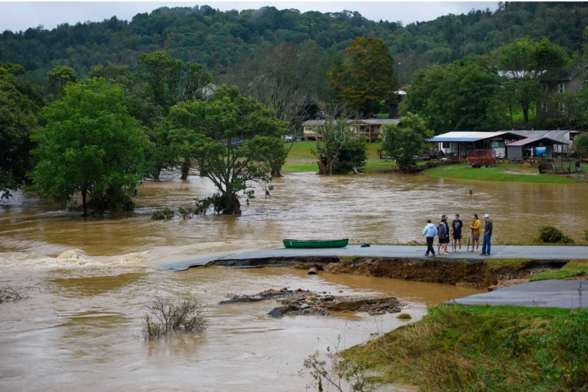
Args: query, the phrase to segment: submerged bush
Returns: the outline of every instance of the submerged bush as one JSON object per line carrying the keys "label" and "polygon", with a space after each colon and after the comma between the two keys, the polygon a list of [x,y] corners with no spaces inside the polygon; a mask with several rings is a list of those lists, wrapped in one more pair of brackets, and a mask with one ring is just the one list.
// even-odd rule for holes
{"label": "submerged bush", "polygon": [[27,296],[22,289],[18,289],[10,286],[6,287],[0,287],[0,304],[6,302],[14,302],[23,299],[27,298]]}
{"label": "submerged bush", "polygon": [[572,244],[576,242],[573,239],[563,234],[561,231],[554,227],[550,226],[542,226],[538,228],[539,232],[539,236],[537,240],[538,242],[547,243],[551,243]]}
{"label": "submerged bush", "polygon": [[156,295],[151,302],[144,306],[147,312],[143,319],[142,334],[144,339],[150,341],[155,340],[165,335],[178,332],[192,332],[199,333],[204,331],[208,325],[202,309],[198,301],[194,297],[175,298]]}
{"label": "submerged bush", "polygon": [[174,216],[174,211],[167,208],[163,209],[165,210],[157,210],[152,213],[151,219],[153,220],[157,220],[172,219]]}

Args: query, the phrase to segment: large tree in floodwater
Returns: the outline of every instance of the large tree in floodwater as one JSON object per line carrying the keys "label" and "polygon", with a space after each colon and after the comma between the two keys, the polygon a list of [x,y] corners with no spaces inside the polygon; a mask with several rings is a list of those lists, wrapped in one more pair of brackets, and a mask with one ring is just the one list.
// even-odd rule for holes
{"label": "large tree in floodwater", "polygon": [[42,197],[63,203],[70,202],[77,194],[82,198],[83,217],[88,215],[89,205],[97,212],[102,212],[106,209],[117,208],[128,209],[132,208],[132,198],[136,193],[136,189],[145,173],[144,152],[150,143],[139,122],[129,114],[123,90],[116,85],[111,85],[104,79],[90,79],[82,83],[66,85],[63,97],[44,109],[42,113],[47,122],[46,127],[31,137],[39,145],[32,153],[38,157],[39,162],[30,174],[33,184],[31,189]]}
{"label": "large tree in floodwater", "polygon": [[273,111],[250,98],[242,97],[236,88],[222,87],[216,90],[214,99],[207,101],[199,101],[183,102],[172,108],[167,119],[170,129],[170,136],[181,155],[187,156],[198,165],[201,175],[208,177],[219,191],[213,198],[216,211],[224,214],[233,215],[241,213],[239,194],[247,190],[249,181],[266,182],[271,181],[268,159],[272,148],[285,133],[286,124],[277,119]]}

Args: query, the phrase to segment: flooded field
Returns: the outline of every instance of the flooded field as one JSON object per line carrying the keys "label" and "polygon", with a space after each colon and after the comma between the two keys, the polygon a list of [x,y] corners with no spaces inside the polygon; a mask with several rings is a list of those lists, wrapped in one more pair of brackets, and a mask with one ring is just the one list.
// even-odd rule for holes
{"label": "flooded field", "polygon": [[[531,240],[540,225],[555,225],[579,241],[588,223],[588,208],[584,186],[544,185],[501,183],[463,183],[420,176],[380,175],[323,178],[310,173],[293,173],[275,181],[271,197],[254,199],[240,217],[206,216],[185,220],[151,221],[150,214],[156,208],[184,206],[215,191],[207,180],[195,176],[184,182],[177,179],[144,184],[135,214],[81,219],[79,213],[59,211],[50,205],[18,194],[12,200],[0,202],[0,286],[25,287],[28,299],[0,305],[0,391],[116,391],[159,390],[196,391],[302,391],[310,380],[297,374],[307,356],[334,344],[340,335],[342,348],[366,341],[373,333],[384,333],[402,324],[393,313],[374,317],[363,314],[336,314],[328,317],[298,316],[273,319],[264,315],[276,305],[273,301],[217,306],[229,294],[252,294],[270,288],[304,289],[350,295],[389,295],[398,297],[416,322],[430,305],[480,292],[448,285],[326,274],[307,276],[304,271],[279,268],[241,270],[211,267],[175,273],[159,271],[157,265],[191,256],[277,246],[282,238],[329,238],[348,237],[358,242],[407,242],[419,239],[424,220],[458,212],[468,220],[472,212],[492,214],[496,239],[511,242]],[[211,324],[203,336],[179,335],[148,343],[139,339],[144,304],[155,294],[196,294],[206,311]]]}

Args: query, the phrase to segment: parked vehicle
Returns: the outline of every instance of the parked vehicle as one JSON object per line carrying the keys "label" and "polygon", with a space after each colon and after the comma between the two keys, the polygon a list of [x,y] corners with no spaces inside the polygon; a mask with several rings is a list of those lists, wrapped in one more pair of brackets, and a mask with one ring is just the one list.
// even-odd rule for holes
{"label": "parked vehicle", "polygon": [[472,167],[479,168],[483,166],[487,167],[491,167],[491,166],[496,164],[496,152],[493,150],[470,150],[468,153],[467,160],[471,165]]}

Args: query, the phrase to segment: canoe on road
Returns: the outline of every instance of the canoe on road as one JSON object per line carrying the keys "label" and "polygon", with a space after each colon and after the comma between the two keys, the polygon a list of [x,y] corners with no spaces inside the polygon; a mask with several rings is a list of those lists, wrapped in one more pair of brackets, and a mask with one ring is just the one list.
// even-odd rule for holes
{"label": "canoe on road", "polygon": [[284,239],[283,243],[286,248],[340,248],[348,246],[349,239],[327,240],[302,240],[288,239]]}

